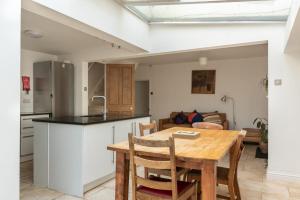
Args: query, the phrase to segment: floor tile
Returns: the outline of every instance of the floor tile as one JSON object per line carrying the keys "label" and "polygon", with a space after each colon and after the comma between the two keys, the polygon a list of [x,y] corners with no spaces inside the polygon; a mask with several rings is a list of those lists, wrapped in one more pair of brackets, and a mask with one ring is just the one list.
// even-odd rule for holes
{"label": "floor tile", "polygon": [[290,198],[300,199],[300,187],[296,188],[298,187],[289,187],[289,190]]}
{"label": "floor tile", "polygon": [[61,196],[55,199],[56,200],[83,200],[83,198],[80,198],[67,195],[62,195],[64,196]]}
{"label": "floor tile", "polygon": [[109,188],[105,188],[101,190],[100,190],[97,192],[87,197],[84,197],[88,200],[114,200],[115,198],[115,193],[114,189]]}

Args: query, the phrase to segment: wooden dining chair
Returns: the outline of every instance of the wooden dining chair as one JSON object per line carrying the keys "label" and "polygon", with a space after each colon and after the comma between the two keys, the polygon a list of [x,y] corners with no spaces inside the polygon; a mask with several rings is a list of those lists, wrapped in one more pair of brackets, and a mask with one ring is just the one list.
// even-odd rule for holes
{"label": "wooden dining chair", "polygon": [[[230,168],[221,167],[217,167],[217,184],[220,184],[227,185],[229,193],[229,196],[219,195],[218,193],[218,198],[224,199],[237,200],[241,200],[241,198],[238,181],[237,175],[238,169],[238,164],[243,151],[245,147],[244,148],[243,140],[246,134],[245,130],[241,132],[234,147],[232,148],[233,154],[230,159]],[[201,171],[197,170],[192,170],[188,172],[187,176],[187,180],[190,181],[196,180],[199,184],[198,185],[198,191],[200,191],[201,187]]]}
{"label": "wooden dining chair", "polygon": [[[157,125],[155,120],[154,120],[149,124],[145,124],[139,123],[140,135],[140,136],[144,136],[146,130],[149,130],[150,134],[157,132]],[[160,177],[161,176],[165,176],[170,177],[171,175],[171,171],[169,170],[165,170],[146,168],[145,167],[144,172],[146,179],[149,175],[150,174],[155,174],[155,175]],[[177,177],[179,178],[187,172],[187,170],[182,168],[177,167]]]}
{"label": "wooden dining chair", "polygon": [[148,130],[149,130],[150,134],[155,133],[153,132],[157,132],[157,124],[155,120],[154,119],[151,123],[147,124],[145,124],[139,123],[140,135],[140,136],[144,136],[145,135],[145,131]]}
{"label": "wooden dining chair", "polygon": [[196,122],[192,124],[192,127],[195,128],[204,129],[219,130],[223,130],[223,126],[219,124],[207,122]]}
{"label": "wooden dining chair", "polygon": [[[165,199],[176,200],[196,200],[196,188],[194,183],[189,182],[177,181],[176,171],[176,167],[175,148],[174,140],[171,136],[168,140],[147,140],[135,137],[131,134],[129,134],[130,163],[132,182],[132,200],[161,200]],[[144,157],[139,154],[136,150],[136,145],[139,145],[142,149],[143,147],[162,148],[168,148],[170,155],[169,159],[162,160],[152,159],[148,157]],[[151,177],[148,179],[141,177],[137,175],[137,166],[142,166],[147,168],[160,169],[166,169],[171,171],[171,179],[165,179],[158,177]]]}

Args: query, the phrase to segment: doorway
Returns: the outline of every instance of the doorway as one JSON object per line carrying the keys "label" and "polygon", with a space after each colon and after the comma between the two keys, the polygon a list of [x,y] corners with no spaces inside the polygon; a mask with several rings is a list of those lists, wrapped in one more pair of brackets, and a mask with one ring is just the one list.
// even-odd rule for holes
{"label": "doorway", "polygon": [[104,111],[104,101],[102,100],[96,100],[94,101],[92,100],[93,96],[105,96],[105,65],[101,63],[95,62],[92,62],[88,63],[88,114],[91,115],[96,115]]}
{"label": "doorway", "polygon": [[149,106],[149,81],[136,81],[135,84],[135,105],[136,103],[135,108],[136,108],[135,111],[136,114],[149,114],[150,109]]}

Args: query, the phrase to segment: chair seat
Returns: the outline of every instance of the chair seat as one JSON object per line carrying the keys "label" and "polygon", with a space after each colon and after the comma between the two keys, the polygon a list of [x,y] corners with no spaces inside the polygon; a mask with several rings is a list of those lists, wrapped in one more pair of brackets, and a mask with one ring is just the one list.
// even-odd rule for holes
{"label": "chair seat", "polygon": [[[217,167],[217,183],[220,184],[227,184],[228,182],[229,168],[221,167]],[[199,180],[201,176],[201,171],[199,170],[193,170],[189,171],[189,176],[193,178],[191,179],[195,179]]]}
{"label": "chair seat", "polygon": [[[142,193],[147,194],[152,196],[156,196],[163,199],[171,199],[172,197],[172,190],[164,190],[154,189],[143,186],[139,186],[137,189],[137,193]],[[194,183],[185,182],[181,181],[177,181],[177,185],[178,197],[179,197],[187,191],[193,187]],[[162,181],[168,182],[171,180],[158,177],[150,177],[151,180]]]}

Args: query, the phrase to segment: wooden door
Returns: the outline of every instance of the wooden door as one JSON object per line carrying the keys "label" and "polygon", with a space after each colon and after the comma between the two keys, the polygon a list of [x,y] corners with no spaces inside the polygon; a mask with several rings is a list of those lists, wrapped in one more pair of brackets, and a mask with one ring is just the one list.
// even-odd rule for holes
{"label": "wooden door", "polygon": [[120,114],[127,114],[129,115],[134,114],[135,108],[135,92],[134,69],[134,65],[126,64],[108,64],[106,68],[106,78],[107,82],[106,86],[107,106],[107,110],[109,113]]}

